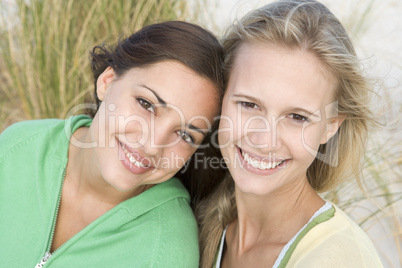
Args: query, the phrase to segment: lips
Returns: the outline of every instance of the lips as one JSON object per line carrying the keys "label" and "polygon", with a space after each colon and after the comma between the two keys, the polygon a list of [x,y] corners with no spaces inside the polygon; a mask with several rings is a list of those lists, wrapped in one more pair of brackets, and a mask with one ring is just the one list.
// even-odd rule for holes
{"label": "lips", "polygon": [[145,173],[154,168],[150,160],[144,157],[136,150],[127,146],[127,145],[117,140],[118,143],[120,148],[119,150],[119,154],[120,160],[125,168],[129,170],[131,173],[136,174],[141,174]]}
{"label": "lips", "polygon": [[255,168],[258,168],[262,170],[272,169],[275,168],[280,165],[284,162],[284,160],[280,161],[276,161],[267,159],[261,159],[255,158],[249,155],[250,154],[243,151],[240,148],[240,151],[245,161],[249,164]]}
{"label": "lips", "polygon": [[129,149],[126,145],[120,142],[119,142],[122,149],[125,155],[130,162],[138,167],[143,167],[145,168],[150,167],[150,161],[141,156],[138,152],[134,152]]}
{"label": "lips", "polygon": [[263,157],[260,156],[244,150],[237,146],[236,146],[238,154],[241,155],[242,161],[243,159],[244,166],[246,169],[254,173],[263,174],[269,174],[274,172],[285,166],[285,163],[289,161],[289,159],[279,158],[275,156]]}

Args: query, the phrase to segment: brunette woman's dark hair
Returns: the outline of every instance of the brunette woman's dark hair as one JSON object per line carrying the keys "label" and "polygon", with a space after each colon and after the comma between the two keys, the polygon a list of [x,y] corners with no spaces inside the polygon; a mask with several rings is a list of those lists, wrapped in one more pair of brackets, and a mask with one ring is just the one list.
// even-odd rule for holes
{"label": "brunette woman's dark hair", "polygon": [[113,48],[105,44],[99,45],[94,47],[91,53],[91,66],[94,78],[95,88],[95,99],[98,109],[100,104],[96,91],[96,83],[99,76],[107,67],[111,67],[119,77],[129,70],[133,68],[143,67],[166,60],[174,60],[183,64],[211,82],[215,85],[219,92],[219,102],[223,96],[224,82],[222,71],[223,55],[223,50],[219,42],[213,34],[199,26],[190,23],[179,21],[168,21],[160,23],[149,25],[143,28],[129,37],[119,41],[115,47]]}

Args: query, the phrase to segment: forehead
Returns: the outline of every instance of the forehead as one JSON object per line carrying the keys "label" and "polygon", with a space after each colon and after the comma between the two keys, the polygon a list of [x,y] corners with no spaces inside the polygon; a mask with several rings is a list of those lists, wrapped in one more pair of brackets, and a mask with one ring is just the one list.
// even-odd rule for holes
{"label": "forehead", "polygon": [[273,44],[256,45],[252,44],[244,44],[238,50],[230,77],[227,94],[236,94],[237,91],[246,91],[257,96],[264,97],[264,100],[271,100],[274,102],[281,102],[292,104],[292,102],[313,103],[317,106],[334,100],[335,86],[335,78],[313,53],[299,48],[291,48],[284,46]]}

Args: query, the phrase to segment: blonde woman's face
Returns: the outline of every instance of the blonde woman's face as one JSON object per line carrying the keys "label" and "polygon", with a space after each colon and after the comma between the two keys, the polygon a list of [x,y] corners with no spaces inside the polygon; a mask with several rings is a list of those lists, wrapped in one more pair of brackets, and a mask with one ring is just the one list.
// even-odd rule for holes
{"label": "blonde woman's face", "polygon": [[269,45],[259,46],[246,44],[239,49],[229,81],[222,108],[222,117],[220,125],[219,143],[224,157],[235,182],[238,190],[251,194],[264,195],[280,191],[286,191],[307,180],[306,171],[316,156],[320,144],[326,143],[336,132],[342,120],[335,113],[334,91],[335,86],[333,77],[313,54],[299,49],[291,49],[276,45]]}

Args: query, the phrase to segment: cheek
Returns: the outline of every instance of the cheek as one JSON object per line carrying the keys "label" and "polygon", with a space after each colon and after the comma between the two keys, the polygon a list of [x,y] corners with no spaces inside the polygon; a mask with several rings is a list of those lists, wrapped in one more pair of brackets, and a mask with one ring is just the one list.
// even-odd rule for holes
{"label": "cheek", "polygon": [[218,142],[221,148],[225,148],[226,147],[234,140],[234,135],[233,137],[234,131],[235,123],[230,115],[230,112],[229,114],[226,108],[225,110],[223,110],[219,124],[218,135]]}
{"label": "cheek", "polygon": [[301,130],[297,139],[292,139],[295,143],[294,147],[300,152],[300,155],[304,155],[304,156],[309,158],[313,158],[316,156],[318,148],[319,148],[322,135],[322,132],[319,124],[313,124],[304,128],[302,132]]}
{"label": "cheek", "polygon": [[[129,144],[137,144],[137,143],[142,145],[146,143],[148,139],[151,139],[150,135],[153,126],[150,121],[147,117],[136,114],[132,114],[127,116],[123,115],[118,115],[120,116],[115,117],[114,123],[115,131],[123,136],[125,142]],[[109,123],[109,127],[113,127],[111,123]]]}
{"label": "cheek", "polygon": [[107,104],[109,103],[105,101],[103,102],[102,102],[95,116],[92,124],[96,124],[96,125],[99,130],[99,132],[103,132],[107,135],[113,133],[115,133],[119,128],[119,117],[116,115],[120,113],[120,109],[113,104]]}
{"label": "cheek", "polygon": [[221,146],[241,139],[246,135],[248,130],[256,128],[257,129],[261,128],[261,124],[257,123],[261,120],[251,120],[253,118],[243,113],[238,109],[236,105],[231,104],[229,107],[224,107],[220,121],[219,128],[219,143]]}
{"label": "cheek", "polygon": [[106,115],[105,106],[102,102],[102,104],[99,108],[91,124],[90,128],[91,136],[92,140],[96,142],[97,146],[104,147],[108,143],[108,139],[106,138],[109,134],[109,127],[107,122],[106,121],[107,116]]}
{"label": "cheek", "polygon": [[196,149],[187,145],[179,144],[176,145],[166,149],[163,155],[163,156],[160,161],[164,162],[169,163],[169,165],[170,169],[177,170],[181,169],[194,153]]}

